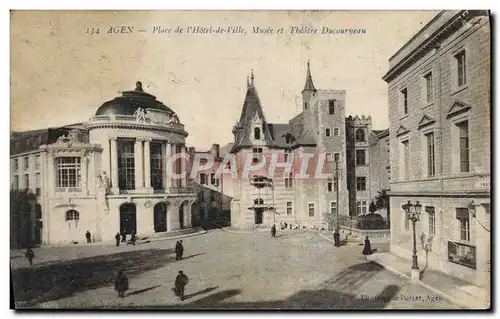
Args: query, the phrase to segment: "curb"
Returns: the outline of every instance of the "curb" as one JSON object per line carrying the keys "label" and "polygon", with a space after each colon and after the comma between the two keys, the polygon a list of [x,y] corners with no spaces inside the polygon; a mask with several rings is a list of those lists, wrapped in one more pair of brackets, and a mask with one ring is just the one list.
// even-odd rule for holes
{"label": "curb", "polygon": [[440,295],[449,301],[465,309],[469,309],[472,308],[468,305],[465,305],[464,303],[457,299],[443,292],[438,289],[428,285],[424,283],[420,280],[417,282],[412,282],[410,276],[409,276],[389,266],[383,264],[378,261],[373,259],[373,257],[369,256],[368,255],[368,260],[374,261],[375,262],[383,267],[383,268],[388,270],[410,281],[414,284],[416,284],[421,285],[421,286],[434,292],[435,293]]}
{"label": "curb", "polygon": [[[42,245],[38,248],[42,249],[47,248],[70,247],[98,246],[115,246],[115,240],[111,241],[105,241],[92,243],[70,244],[60,244]],[[201,230],[197,232],[180,235],[173,236],[163,237],[150,238],[146,240],[137,240],[135,245],[156,241],[174,239],[189,237],[193,236],[200,235],[207,233],[207,230]],[[124,244],[120,243],[120,247]],[[128,247],[128,244],[123,245]]]}

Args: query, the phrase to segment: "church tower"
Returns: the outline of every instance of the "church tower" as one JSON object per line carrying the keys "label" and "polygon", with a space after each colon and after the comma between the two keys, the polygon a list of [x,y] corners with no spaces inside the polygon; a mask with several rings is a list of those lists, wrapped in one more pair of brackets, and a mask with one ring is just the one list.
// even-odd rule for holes
{"label": "church tower", "polygon": [[308,60],[307,67],[307,71],[305,85],[303,91],[302,89],[303,105],[303,110],[307,110],[310,106],[310,101],[312,97],[313,97],[317,90],[315,89],[312,78],[310,68],[310,64]]}

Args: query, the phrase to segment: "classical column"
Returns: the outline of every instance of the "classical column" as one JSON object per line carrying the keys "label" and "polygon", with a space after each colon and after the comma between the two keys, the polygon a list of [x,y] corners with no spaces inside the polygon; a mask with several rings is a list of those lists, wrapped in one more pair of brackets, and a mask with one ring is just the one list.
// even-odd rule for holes
{"label": "classical column", "polygon": [[172,146],[173,145],[168,142],[166,143],[165,144],[165,161],[164,159],[165,167],[164,173],[165,179],[164,184],[166,189],[172,187],[172,178],[171,180],[172,169],[173,163],[169,162],[169,160],[172,155]]}
{"label": "classical column", "polygon": [[[180,160],[181,160],[181,166],[180,164],[181,170],[179,173],[185,173],[186,171],[186,161],[184,158],[185,151],[185,147],[186,146],[182,145],[180,147],[180,153],[184,155],[183,156]],[[186,187],[186,182],[187,182],[186,178],[187,172],[181,180],[180,185],[182,187]]]}
{"label": "classical column", "polygon": [[[55,196],[55,189],[57,185],[56,186],[55,179],[55,169],[54,156],[53,152],[49,151],[48,150],[47,161],[47,174],[48,186],[47,188],[49,197],[51,197]],[[19,178],[20,180],[21,178],[21,174]]]}
{"label": "classical column", "polygon": [[119,190],[118,165],[118,141],[116,137],[112,137],[110,141],[111,143],[110,150],[111,168],[111,172],[108,173],[111,175],[111,181],[112,191],[114,194],[118,194]]}
{"label": "classical column", "polygon": [[135,190],[140,190],[144,188],[144,175],[143,154],[143,139],[137,138],[135,142],[134,151],[134,155],[135,177]]}
{"label": "classical column", "polygon": [[150,145],[151,139],[145,139],[144,142],[144,172],[145,180],[144,178],[145,188],[149,190],[151,189],[151,177],[150,156]]}

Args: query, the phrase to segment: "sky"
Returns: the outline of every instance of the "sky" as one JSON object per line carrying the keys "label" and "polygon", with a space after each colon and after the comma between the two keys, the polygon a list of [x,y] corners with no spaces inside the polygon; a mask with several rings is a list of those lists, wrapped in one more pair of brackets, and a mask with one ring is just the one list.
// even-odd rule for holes
{"label": "sky", "polygon": [[[226,144],[233,141],[232,128],[239,117],[245,96],[247,75],[254,69],[255,85],[268,122],[286,122],[299,112],[300,104],[300,93],[304,86],[307,61],[310,61],[313,80],[317,89],[346,90],[346,115],[371,115],[373,129],[388,128],[388,108],[387,85],[381,78],[388,70],[388,59],[439,12],[436,11],[152,11],[12,11],[11,16],[11,72],[10,76],[11,132],[51,127],[87,121],[101,104],[119,95],[121,91],[135,89],[135,81],[142,81],[145,91],[154,95],[177,113],[189,134],[186,143],[199,149],[208,149],[212,143]],[[242,26],[247,34],[174,34],[177,25],[185,30],[189,26]],[[304,26],[321,30],[324,26],[333,29],[350,28],[367,30],[364,34],[340,35],[310,34],[289,34],[290,26]],[[276,29],[284,28],[284,34],[251,34],[252,26]],[[133,27],[133,33],[106,34],[111,26]],[[152,34],[153,27],[172,28],[172,34]],[[99,35],[86,33],[93,29],[99,28]]]}

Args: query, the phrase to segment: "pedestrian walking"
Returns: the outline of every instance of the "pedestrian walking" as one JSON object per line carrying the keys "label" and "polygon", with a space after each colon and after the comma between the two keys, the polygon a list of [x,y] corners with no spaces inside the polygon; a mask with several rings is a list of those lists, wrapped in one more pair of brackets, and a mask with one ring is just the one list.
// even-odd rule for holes
{"label": "pedestrian walking", "polygon": [[122,242],[126,243],[124,242],[126,242],[126,238],[127,234],[126,235],[126,230],[123,230],[122,235]]}
{"label": "pedestrian walking", "polygon": [[371,244],[368,235],[365,240],[365,243],[364,248],[362,252],[363,255],[368,256],[366,255],[371,255],[373,253],[371,248]]}
{"label": "pedestrian walking", "polygon": [[91,232],[90,234],[89,230],[87,230],[86,235],[87,243],[91,243],[92,242],[91,239]]}
{"label": "pedestrian walking", "polygon": [[176,277],[175,282],[174,293],[178,296],[179,296],[182,301],[184,300],[184,295],[185,287],[188,283],[189,279],[188,278],[183,272],[181,269]]}
{"label": "pedestrian walking", "polygon": [[124,297],[124,292],[129,289],[129,283],[128,279],[121,269],[115,281],[115,290],[119,293],[119,297],[122,298]]}
{"label": "pedestrian walking", "polygon": [[340,247],[340,233],[336,231],[335,231],[333,235],[334,239],[334,243],[335,247]]}
{"label": "pedestrian walking", "polygon": [[120,239],[121,237],[119,232],[117,232],[116,236],[115,234],[116,246],[118,247],[120,244]]}
{"label": "pedestrian walking", "polygon": [[271,228],[271,235],[272,237],[276,237],[276,226],[274,223],[273,226]]}
{"label": "pedestrian walking", "polygon": [[178,241],[177,241],[175,249],[176,255],[176,260],[181,260],[183,255],[184,249],[182,240]]}
{"label": "pedestrian walking", "polygon": [[33,259],[35,256],[33,251],[32,248],[29,247],[27,250],[26,254],[25,255],[29,262],[32,267],[33,264]]}
{"label": "pedestrian walking", "polygon": [[135,245],[136,239],[136,234],[134,230],[131,235],[131,239],[132,245]]}

